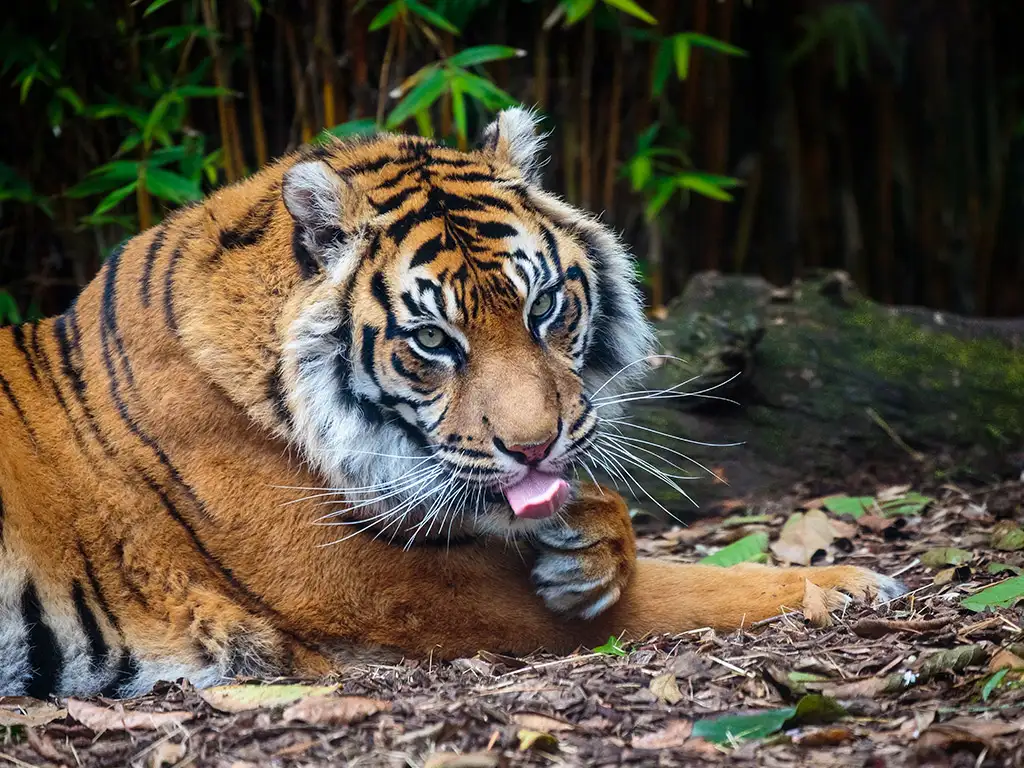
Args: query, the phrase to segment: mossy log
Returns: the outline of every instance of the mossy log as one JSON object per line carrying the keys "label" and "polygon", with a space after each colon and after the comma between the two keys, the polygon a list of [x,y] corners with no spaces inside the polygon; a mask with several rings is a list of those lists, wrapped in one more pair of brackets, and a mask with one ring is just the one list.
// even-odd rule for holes
{"label": "mossy log", "polygon": [[[780,289],[759,278],[708,273],[697,274],[657,325],[664,358],[647,380],[652,389],[666,389],[689,379],[678,391],[700,394],[633,401],[628,418],[637,428],[622,427],[636,456],[678,476],[679,470],[660,463],[642,449],[657,451],[701,479],[679,483],[703,508],[723,497],[767,498],[801,482],[840,481],[861,469],[890,465],[1003,476],[1024,466],[1024,320],[990,321],[952,317],[913,308],[887,308],[861,297],[845,272],[824,273]],[[630,472],[657,501],[675,512],[695,509],[678,492],[633,466]],[[668,448],[722,473],[728,484],[721,483]],[[658,507],[641,492],[634,493],[642,507],[656,513]],[[710,443],[743,443],[737,447],[706,447],[678,439]]]}

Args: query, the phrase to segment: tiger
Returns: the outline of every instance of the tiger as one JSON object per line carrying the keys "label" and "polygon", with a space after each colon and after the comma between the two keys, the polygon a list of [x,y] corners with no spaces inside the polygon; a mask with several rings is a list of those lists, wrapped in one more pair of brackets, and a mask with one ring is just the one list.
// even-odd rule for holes
{"label": "tiger", "polygon": [[391,133],[305,145],[123,242],[64,313],[0,332],[0,695],[133,697],[166,680],[205,687],[240,678],[327,677],[353,664],[409,658],[455,659],[483,651],[519,655],[541,650],[562,655],[606,640],[678,633],[701,627],[732,631],[801,606],[808,582],[851,599],[893,600],[906,588],[876,571],[850,566],[786,567],[683,564],[639,556],[627,503],[613,487],[574,478],[631,389],[641,383],[657,348],[630,251],[610,226],[543,187],[544,137],[533,109],[500,111],[474,148],[463,151],[427,138]]}

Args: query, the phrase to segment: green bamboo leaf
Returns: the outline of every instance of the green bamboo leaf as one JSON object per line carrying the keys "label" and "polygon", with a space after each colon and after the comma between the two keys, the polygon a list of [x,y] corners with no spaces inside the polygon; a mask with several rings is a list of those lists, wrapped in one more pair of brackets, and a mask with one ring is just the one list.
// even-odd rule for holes
{"label": "green bamboo leaf", "polygon": [[80,114],[85,110],[85,105],[81,99],[74,90],[69,87],[61,87],[56,90],[56,95],[69,104],[74,110],[76,114]]}
{"label": "green bamboo leaf", "polygon": [[459,30],[446,18],[435,10],[421,3],[417,0],[405,0],[409,10],[431,25],[455,35],[459,35]]}
{"label": "green bamboo leaf", "polygon": [[138,181],[136,180],[115,190],[107,195],[97,206],[92,215],[97,216],[103,214],[117,206],[123,200],[134,192],[138,185]]}
{"label": "green bamboo leaf", "polygon": [[22,317],[16,301],[12,295],[5,289],[0,289],[0,326],[7,325],[18,325],[22,323]]}
{"label": "green bamboo leaf", "polygon": [[788,720],[795,716],[797,710],[794,706],[746,715],[729,715],[696,721],[693,726],[692,737],[719,744],[726,744],[740,741],[760,739],[773,734],[782,729]]}
{"label": "green bamboo leaf", "polygon": [[526,55],[526,51],[514,47],[499,45],[482,45],[464,49],[447,59],[447,63],[453,66],[464,68],[493,61],[512,58],[521,58]]}
{"label": "green bamboo leaf", "polygon": [[606,5],[610,6],[652,25],[657,23],[657,19],[644,9],[633,0],[603,0]]}
{"label": "green bamboo leaf", "polygon": [[679,185],[683,188],[685,188],[709,198],[725,202],[731,202],[734,198],[718,185],[707,180],[694,175],[684,174],[679,179]]}
{"label": "green bamboo leaf", "polygon": [[634,158],[628,163],[627,168],[631,184],[633,191],[638,192],[644,189],[650,180],[653,172],[653,163],[649,157],[641,155]]}
{"label": "green bamboo leaf", "polygon": [[659,98],[663,92],[672,68],[673,56],[673,45],[670,37],[660,43],[654,66],[652,73],[652,97]]}
{"label": "green bamboo leaf", "polygon": [[618,638],[613,635],[609,637],[605,643],[592,649],[594,653],[623,657],[629,654],[622,646]]}
{"label": "green bamboo leaf", "polygon": [[592,11],[596,4],[596,0],[562,0],[562,5],[565,9],[566,21],[566,26],[569,26],[584,18]]}
{"label": "green bamboo leaf", "polygon": [[1010,670],[1010,667],[1004,667],[993,674],[986,682],[982,689],[982,699],[987,702],[994,690],[999,686]]}
{"label": "green bamboo leaf", "polygon": [[158,10],[162,7],[170,3],[173,0],[154,0],[147,8],[143,14],[143,18],[144,17],[148,16]]}
{"label": "green bamboo leaf", "polygon": [[390,3],[377,13],[371,21],[368,29],[372,32],[388,26],[391,22],[398,14],[401,8],[400,0],[396,0]]}
{"label": "green bamboo leaf", "polygon": [[645,215],[648,221],[654,221],[662,209],[669,201],[677,189],[676,179],[671,178],[659,180],[656,191],[648,203],[645,209]]}
{"label": "green bamboo leaf", "polygon": [[678,35],[673,38],[673,51],[677,77],[681,81],[686,80],[689,69],[691,48],[690,41],[683,35]]}
{"label": "green bamboo leaf", "polygon": [[520,104],[512,96],[487,79],[462,70],[459,75],[461,85],[466,92],[481,102],[489,109],[494,111]]}
{"label": "green bamboo leaf", "polygon": [[970,611],[981,612],[988,608],[1011,607],[1020,600],[1024,598],[1024,576],[1016,576],[982,590],[963,599],[960,604]]}
{"label": "green bamboo leaf", "polygon": [[468,139],[468,124],[463,91],[460,81],[458,78],[451,80],[451,102],[453,119],[455,123],[457,136],[462,147]]}
{"label": "green bamboo leaf", "polygon": [[691,46],[701,47],[725,54],[735,56],[745,57],[749,54],[745,50],[718,39],[699,33],[690,32],[680,35],[686,38]]}
{"label": "green bamboo leaf", "polygon": [[398,127],[408,119],[417,113],[430,108],[433,104],[447,88],[447,75],[442,69],[434,69],[431,73],[420,81],[398,104],[388,117],[386,121],[386,128],[390,130]]}
{"label": "green bamboo leaf", "polygon": [[825,498],[821,504],[829,511],[839,515],[848,515],[857,519],[874,509],[875,503],[874,497],[854,497],[843,495],[836,495]]}
{"label": "green bamboo leaf", "polygon": [[180,203],[200,199],[202,194],[198,184],[179,174],[160,168],[147,168],[145,176],[146,189],[156,197],[176,203]]}
{"label": "green bamboo leaf", "polygon": [[769,538],[768,533],[754,532],[724,547],[719,551],[700,560],[700,564],[728,567],[739,563],[765,560],[764,555],[768,548]]}
{"label": "green bamboo leaf", "polygon": [[371,135],[377,132],[378,128],[376,121],[372,118],[361,118],[363,119],[352,120],[327,129],[326,132],[342,139],[358,136]]}
{"label": "green bamboo leaf", "polygon": [[225,88],[213,86],[189,85],[183,85],[174,89],[173,93],[185,98],[198,98],[215,97],[223,95],[231,95],[232,91]]}

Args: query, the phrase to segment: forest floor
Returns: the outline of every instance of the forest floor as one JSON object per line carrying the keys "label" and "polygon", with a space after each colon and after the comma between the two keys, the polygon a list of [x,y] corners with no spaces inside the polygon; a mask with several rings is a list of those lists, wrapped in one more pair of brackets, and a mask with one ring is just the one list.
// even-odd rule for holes
{"label": "forest floor", "polygon": [[[902,489],[875,488],[858,518],[836,514],[853,499],[811,500],[805,493],[767,505],[722,504],[717,516],[669,528],[641,516],[635,519],[642,553],[691,563],[739,539],[732,553],[768,550],[772,561],[818,556],[815,561],[864,565],[902,579],[912,592],[882,607],[853,605],[829,614],[796,606],[797,611],[729,635],[703,630],[621,646],[616,642],[563,658],[544,656],[516,659],[483,655],[450,663],[411,663],[350,669],[326,690],[284,686],[238,686],[202,693],[173,683],[129,702],[1,700],[0,763],[39,766],[201,766],[334,765],[387,766],[647,765],[982,766],[1024,765],[1024,612],[1012,606],[1024,561],[1024,483],[1013,482],[967,492],[952,486],[933,487],[927,500]],[[980,611],[963,607],[990,599],[997,583],[1011,606]]]}

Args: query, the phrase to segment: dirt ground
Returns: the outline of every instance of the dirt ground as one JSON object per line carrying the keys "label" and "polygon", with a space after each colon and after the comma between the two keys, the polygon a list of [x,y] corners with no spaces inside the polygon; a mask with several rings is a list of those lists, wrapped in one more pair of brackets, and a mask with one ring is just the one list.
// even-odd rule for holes
{"label": "dirt ground", "polygon": [[[729,635],[703,630],[559,658],[542,655],[519,660],[485,655],[451,662],[353,668],[331,682],[338,687],[321,691],[270,687],[264,700],[239,699],[236,689],[202,695],[189,687],[171,684],[130,702],[0,700],[0,763],[39,766],[264,766],[337,765],[382,766],[617,765],[688,766],[721,763],[764,766],[1024,766],[1024,611],[1013,607],[971,612],[960,601],[990,585],[1013,579],[1024,562],[1024,541],[1003,536],[1024,518],[1024,485],[1013,482],[967,492],[952,486],[933,488],[931,503],[916,513],[841,519],[834,536],[814,560],[866,565],[905,580],[911,594],[877,609],[856,604],[826,615],[794,605],[794,612]],[[786,551],[782,527],[791,514],[821,505],[792,497],[766,506],[723,505],[719,517],[667,528],[640,515],[635,519],[643,554],[692,562],[752,533],[768,533],[773,560]]]}

